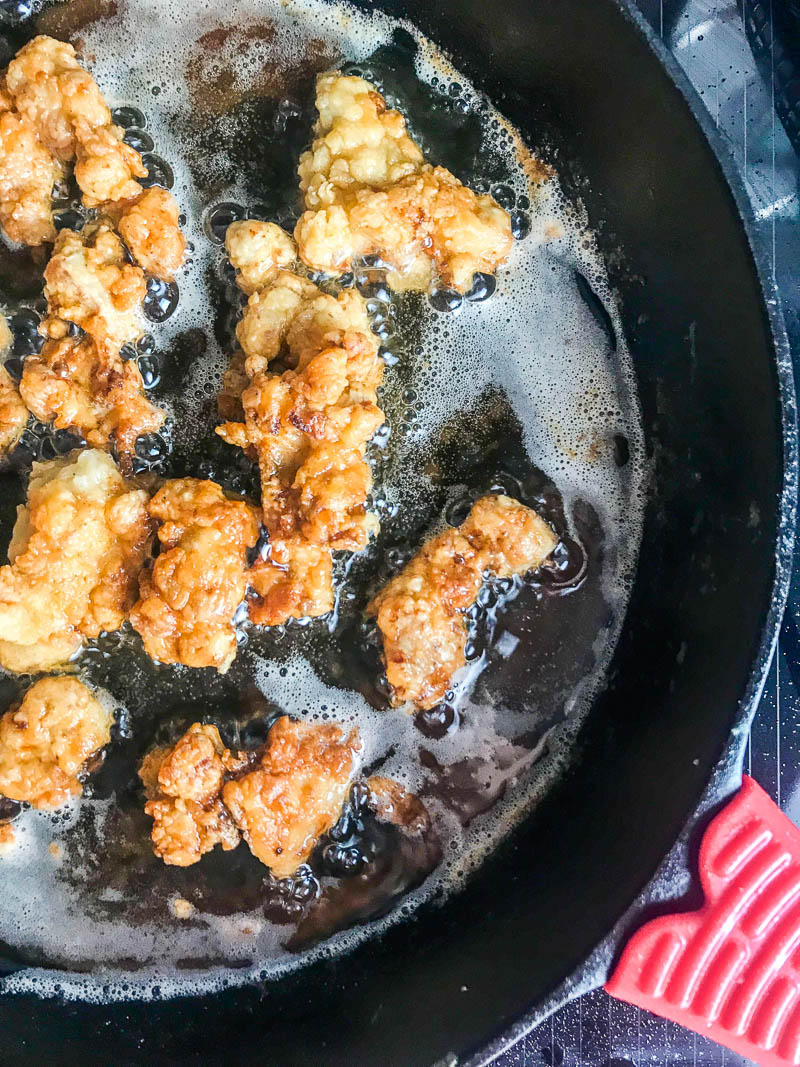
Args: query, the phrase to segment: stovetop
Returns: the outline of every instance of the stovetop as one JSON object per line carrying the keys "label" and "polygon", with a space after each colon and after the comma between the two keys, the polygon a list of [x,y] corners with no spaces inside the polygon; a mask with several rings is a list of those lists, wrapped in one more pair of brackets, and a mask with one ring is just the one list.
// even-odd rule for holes
{"label": "stovetop", "polygon": [[[682,66],[725,137],[744,178],[762,238],[770,254],[774,279],[782,301],[795,360],[795,374],[800,382],[800,163],[774,111],[774,63],[769,55],[760,75],[746,38],[743,21],[745,0],[636,0],[641,9]],[[500,1067],[643,1067],[650,1064],[677,1067],[700,1064],[706,1067],[737,1067],[751,1062],[671,1023],[614,1000],[599,990],[570,1003],[494,1061]],[[798,549],[789,602],[764,693],[752,727],[746,758],[746,769],[764,787],[796,824],[800,825],[800,553]],[[764,0],[762,7],[770,18],[782,0]]]}

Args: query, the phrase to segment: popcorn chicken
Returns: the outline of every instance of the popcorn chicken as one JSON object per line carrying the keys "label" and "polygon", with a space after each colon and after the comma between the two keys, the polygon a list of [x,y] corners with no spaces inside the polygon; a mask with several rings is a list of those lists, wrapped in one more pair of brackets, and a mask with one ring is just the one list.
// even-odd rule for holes
{"label": "popcorn chicken", "polygon": [[169,865],[190,866],[219,843],[225,851],[235,848],[241,839],[239,833],[220,799],[226,760],[230,757],[215,726],[194,723],[172,748],[153,750],[145,759],[139,772],[149,798],[144,811],[153,818],[152,840],[155,854]]}
{"label": "popcorn chicken", "polygon": [[419,172],[424,163],[423,154],[407,133],[405,121],[399,112],[387,109],[383,98],[370,83],[359,77],[344,76],[334,72],[320,75],[317,80],[316,95],[318,118],[312,148],[301,156],[299,167],[300,183],[308,209],[317,209],[340,203],[358,186],[385,188]]}
{"label": "popcorn chicken", "polygon": [[359,257],[376,254],[391,268],[390,283],[397,288],[425,289],[433,282],[462,291],[471,288],[474,272],[494,273],[509,255],[512,243],[510,216],[488,195],[477,195],[445,169],[425,163],[421,152],[408,135],[401,114],[387,109],[384,100],[371,84],[362,79],[331,73],[320,75],[317,84],[318,119],[313,147],[300,158],[299,173],[306,209],[294,232],[302,262],[317,270],[339,272],[350,269]]}
{"label": "popcorn chicken", "polygon": [[33,125],[23,116],[13,111],[0,108],[0,215],[0,224],[10,240],[19,243],[35,246],[54,240],[56,235],[52,209],[52,194],[55,183],[64,177],[64,167],[41,142]]}
{"label": "popcorn chicken", "polygon": [[224,242],[230,261],[237,271],[237,284],[248,295],[264,287],[275,278],[279,269],[292,267],[297,257],[297,249],[291,236],[274,223],[251,220],[241,220],[228,225]]}
{"label": "popcorn chicken", "polygon": [[150,274],[170,282],[184,261],[186,242],[179,225],[179,207],[173,196],[168,190],[156,186],[149,189],[131,201],[124,202],[117,224],[119,233],[137,264]]}
{"label": "popcorn chicken", "polygon": [[311,543],[300,537],[284,539],[273,536],[270,540],[269,558],[256,562],[247,573],[248,581],[256,596],[249,604],[249,617],[255,624],[270,626],[282,624],[290,618],[318,617],[332,611],[334,606],[334,595],[332,583],[332,556],[330,550]]}
{"label": "popcorn chicken", "polygon": [[0,794],[14,800],[27,802],[37,808],[57,808],[82,790],[79,775],[88,760],[109,743],[112,714],[83,683],[72,677],[61,676],[41,679],[29,688],[21,703],[4,714],[0,720]]}
{"label": "popcorn chicken", "polygon": [[143,333],[137,311],[146,291],[144,275],[141,269],[128,263],[122,243],[107,220],[85,226],[80,234],[68,229],[60,231],[55,244],[52,257],[45,271],[45,294],[48,304],[48,317],[42,324],[42,331],[57,340],[66,334],[65,322],[72,322],[81,327],[94,341],[103,356],[114,356],[124,344],[137,340]]}
{"label": "popcorn chicken", "polygon": [[134,178],[147,176],[147,170],[138,152],[123,141],[124,131],[115,125],[106,125],[84,130],[78,126],[79,136],[75,169],[75,178],[83,194],[82,199],[85,206],[89,208],[97,207],[107,202],[124,200],[138,195],[142,188]]}
{"label": "popcorn chicken", "polygon": [[[276,267],[270,259],[264,274],[271,280],[252,293],[236,333],[244,352],[232,360],[219,402],[221,414],[238,416],[240,409],[245,421],[227,421],[215,431],[229,443],[255,454],[260,466],[264,523],[270,535],[271,557],[254,565],[249,577],[257,598],[250,603],[250,618],[262,625],[277,625],[292,617],[317,616],[333,609],[332,550],[360,551],[379,524],[365,506],[372,481],[365,446],[385,417],[376,402],[383,371],[376,337],[371,333],[362,296],[348,290],[335,297],[323,293],[308,280]],[[256,279],[257,269],[246,248],[237,260],[251,279]],[[269,371],[269,364],[278,357],[291,368],[278,375]],[[234,231],[231,243],[235,249],[248,238],[245,230]]]}
{"label": "popcorn chicken", "polygon": [[11,451],[18,441],[26,427],[28,421],[29,413],[17,387],[4,366],[0,365],[0,455]]}
{"label": "popcorn chicken", "polygon": [[193,667],[212,666],[224,674],[234,660],[237,647],[233,616],[246,593],[246,551],[257,542],[259,526],[253,509],[243,501],[229,500],[215,482],[189,478],[168,481],[151,500],[148,513],[162,524],[157,532],[162,548],[151,568],[141,573],[140,598],[131,612],[131,623],[142,637],[147,654],[164,663],[180,663]]}
{"label": "popcorn chicken", "polygon": [[421,799],[415,794],[408,791],[395,780],[380,776],[371,776],[366,782],[370,806],[380,821],[390,823],[412,833],[425,833],[431,830],[431,818]]}
{"label": "popcorn chicken", "polygon": [[120,628],[133,602],[138,574],[148,554],[152,538],[152,524],[146,511],[147,494],[126,484],[110,457],[100,451],[88,450],[60,459],[34,464],[29,484],[27,504],[20,507],[9,550],[10,564],[0,568],[0,666],[19,673],[46,670],[73,657],[82,647],[84,639]]}
{"label": "popcorn chicken", "polygon": [[[296,288],[286,283],[295,276],[284,274],[250,299],[258,304],[259,348],[249,347],[255,332],[248,328],[249,304],[238,333],[247,357],[243,366],[251,384],[241,393],[245,424],[225,423],[216,432],[230,443],[255,448],[261,469],[262,501],[267,529],[278,538],[300,533],[308,541],[334,549],[361,550],[376,523],[365,507],[372,476],[365,458],[366,444],[384,419],[375,399],[384,368],[377,355],[378,341],[370,332],[362,298],[357,293],[343,292],[335,299],[300,279]],[[278,375],[268,373],[269,362],[281,354],[295,368]]]}
{"label": "popcorn chicken", "polygon": [[135,178],[145,176],[147,172],[139,153],[123,142],[123,131],[112,123],[110,112],[94,79],[77,61],[75,50],[70,44],[40,35],[24,46],[9,64],[6,74],[7,92],[17,110],[35,130],[40,140],[57,161],[64,163],[77,158],[75,175],[87,207],[95,207],[104,202],[137,196],[142,190]]}
{"label": "popcorn chicken", "polygon": [[130,469],[137,437],[158,431],[166,420],[164,411],[150,403],[145,393],[140,373],[134,361],[124,361],[118,353],[102,352],[89,335],[79,339],[71,337],[46,342],[40,354],[30,354],[24,362],[20,393],[29,410],[42,422],[52,422],[57,429],[69,429],[81,434],[90,445],[106,448],[113,441],[123,469]]}
{"label": "popcorn chicken", "polygon": [[429,541],[409,563],[372,600],[367,610],[376,617],[383,640],[387,676],[393,692],[392,702],[395,707],[409,702],[416,708],[431,708],[442,699],[456,670],[464,665],[467,634],[464,612],[475,602],[486,570],[499,578],[523,574],[540,566],[556,547],[557,539],[551,528],[532,510],[506,496],[489,495],[477,500],[461,528],[448,530]]}
{"label": "popcorn chicken", "polygon": [[286,271],[281,271],[262,289],[252,293],[236,330],[237,339],[249,361],[248,373],[251,377],[260,370],[265,370],[269,363],[279,355],[285,342],[289,327],[305,304],[314,300],[319,294],[317,287],[307,279]]}
{"label": "popcorn chicken", "polygon": [[342,726],[301,723],[282,716],[271,728],[264,751],[254,768],[223,786],[222,798],[254,855],[279,878],[289,877],[309,858],[319,837],[333,826],[341,814],[360,755],[361,743],[355,727],[346,738]]}

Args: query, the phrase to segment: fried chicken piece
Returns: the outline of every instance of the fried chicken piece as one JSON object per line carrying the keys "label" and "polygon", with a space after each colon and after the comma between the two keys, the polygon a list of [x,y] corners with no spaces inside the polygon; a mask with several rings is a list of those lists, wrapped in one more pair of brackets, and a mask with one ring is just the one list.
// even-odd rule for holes
{"label": "fried chicken piece", "polygon": [[[0,456],[12,450],[23,433],[28,420],[28,411],[15,383],[1,362],[0,363]],[[13,337],[5,316],[0,313],[0,361],[5,359],[9,353],[13,342]]]}
{"label": "fried chicken piece", "polygon": [[66,335],[65,322],[73,322],[84,330],[94,341],[103,355],[116,355],[124,344],[137,340],[143,333],[136,310],[146,294],[146,286],[143,271],[127,261],[123,244],[108,221],[102,221],[85,226],[80,234],[68,229],[62,230],[57,237],[52,257],[44,273],[48,315],[41,327],[42,332],[56,340]]}
{"label": "fried chicken piece", "polygon": [[[271,535],[284,538],[300,533],[307,541],[333,549],[359,550],[363,548],[377,521],[365,508],[372,474],[365,459],[366,445],[385,417],[375,402],[383,371],[376,338],[370,332],[363,299],[349,290],[334,298],[294,275],[283,272],[272,284],[252,296],[238,331],[246,356],[243,368],[251,383],[241,394],[245,423],[225,423],[215,431],[229,443],[254,448],[260,464],[265,523]],[[268,364],[280,354],[293,368],[279,376],[268,372]],[[251,305],[257,308],[258,330],[250,319]],[[257,349],[250,347],[257,332]]]}
{"label": "fried chicken piece", "polygon": [[23,116],[12,110],[6,110],[0,103],[0,215],[0,224],[11,241],[33,246],[54,240],[56,235],[52,209],[52,194],[55,183],[64,177],[64,167],[41,142],[33,125]]}
{"label": "fried chicken piece", "polygon": [[365,459],[367,442],[384,420],[383,412],[369,399],[352,401],[352,396],[375,395],[347,377],[350,364],[346,350],[332,347],[312,359],[301,372],[287,371],[282,375],[258,374],[241,396],[246,419],[244,427],[224,425],[216,431],[230,443],[254,445],[259,460],[265,525],[272,535],[286,537],[299,532],[307,541],[333,549],[361,550],[376,527],[376,518],[366,510],[366,499],[371,486],[371,470]]}
{"label": "fried chicken piece", "polygon": [[[241,399],[243,391],[249,385],[249,379],[245,370],[246,357],[243,351],[235,350],[223,375],[221,388],[217,396],[217,409],[221,418],[232,423],[242,423],[244,419],[244,412]],[[249,449],[249,444],[244,436],[240,445],[244,449]]]}
{"label": "fried chicken piece", "polygon": [[220,792],[231,755],[223,745],[216,726],[194,723],[172,748],[152,750],[145,758],[139,772],[149,798],[144,811],[153,818],[152,840],[155,854],[169,865],[190,866],[220,843],[225,851],[235,848],[241,839],[230,815],[220,800]]}
{"label": "fried chicken piece", "polygon": [[12,450],[21,436],[28,422],[29,412],[16,385],[6,370],[4,366],[0,365],[0,456]]}
{"label": "fried chicken piece", "polygon": [[313,147],[301,156],[298,171],[307,209],[296,226],[295,235],[301,260],[313,269],[336,272],[350,269],[356,258],[376,254],[393,270],[389,280],[397,288],[426,289],[432,282],[464,292],[472,286],[474,272],[494,273],[510,253],[512,237],[509,215],[489,195],[476,195],[444,168],[425,163],[421,152],[407,134],[403,117],[397,111],[387,110],[385,102],[372,85],[362,79],[331,73],[320,75],[317,82],[318,119]]}
{"label": "fried chicken piece", "polygon": [[287,271],[281,271],[262,289],[252,293],[236,330],[237,339],[250,363],[249,368],[250,377],[267,367],[269,363],[279,355],[285,344],[289,328],[304,306],[317,298],[320,293],[317,287],[307,279]]}
{"label": "fried chicken piece", "polygon": [[255,624],[270,626],[283,624],[290,618],[318,617],[334,610],[334,597],[332,579],[332,556],[330,550],[308,542],[302,537],[285,538],[270,538],[268,559],[257,561],[248,572],[248,581],[256,596],[249,604],[249,617]]}
{"label": "fried chicken piece", "polygon": [[421,799],[415,794],[408,791],[395,780],[380,776],[371,776],[366,782],[369,795],[369,804],[379,820],[390,823],[413,833],[427,833],[431,828],[431,818]]}
{"label": "fried chicken piece", "polygon": [[24,46],[9,64],[6,74],[7,91],[17,109],[33,127],[43,144],[58,161],[67,162],[77,158],[75,173],[86,207],[95,207],[106,201],[136,197],[142,190],[135,178],[145,176],[147,172],[139,153],[123,142],[124,131],[112,123],[110,111],[94,79],[77,61],[75,50],[70,44],[40,35]]}
{"label": "fried chicken piece", "polygon": [[46,670],[71,658],[81,648],[84,639],[120,628],[134,601],[138,575],[149,552],[153,527],[147,513],[147,494],[126,484],[109,455],[97,450],[88,450],[55,460],[33,465],[26,506],[20,506],[8,553],[10,564],[0,568],[0,666],[15,672]]}
{"label": "fried chicken piece", "polygon": [[143,572],[140,579],[140,598],[131,612],[131,623],[143,639],[148,655],[164,663],[180,663],[193,667],[212,666],[224,674],[235,658],[237,647],[233,616],[246,593],[246,552],[258,540],[259,526],[253,509],[242,501],[228,499],[217,483],[190,478],[167,481],[149,503],[148,513],[162,524],[157,532],[162,548],[151,568]]}
{"label": "fried chicken piece", "polygon": [[75,178],[83,193],[82,200],[87,209],[97,207],[107,202],[123,200],[135,197],[141,192],[141,187],[135,178],[146,177],[148,172],[138,152],[123,141],[124,132],[120,127],[110,124],[87,129],[78,126],[77,160],[75,166]]}
{"label": "fried chicken piece", "polygon": [[5,713],[0,720],[0,794],[14,800],[27,802],[36,808],[56,808],[83,790],[78,776],[88,760],[109,742],[113,715],[83,683],[72,677],[61,676],[41,679],[29,688],[20,704]]}
{"label": "fried chicken piece", "polygon": [[222,797],[254,855],[279,878],[289,877],[308,859],[319,837],[335,824],[345,803],[361,749],[358,730],[354,728],[345,739],[342,726],[295,722],[284,715],[272,727],[258,765],[237,779],[229,781],[223,786]]}
{"label": "fried chicken piece", "polygon": [[229,225],[226,232],[225,245],[231,263],[237,271],[237,285],[248,295],[260,290],[275,278],[279,269],[292,267],[297,257],[297,249],[292,237],[274,223],[252,220],[241,220]]}
{"label": "fried chicken piece", "polygon": [[385,102],[373,85],[363,79],[331,72],[318,75],[316,89],[316,104],[318,112],[314,144],[300,157],[299,167],[300,183],[308,209],[317,209],[344,202],[355,187],[386,188],[418,172],[424,164],[424,155],[408,134],[403,116],[397,110],[387,110]]}
{"label": "fried chicken piece", "polygon": [[526,573],[540,566],[556,547],[557,539],[551,528],[532,510],[504,495],[488,495],[478,500],[459,529],[449,529],[433,539],[374,597],[367,610],[376,617],[383,639],[385,661],[394,707],[409,702],[417,708],[431,708],[442,699],[456,670],[464,665],[467,634],[464,612],[475,602],[486,571],[500,578]]}
{"label": "fried chicken piece", "polygon": [[[333,609],[332,550],[361,550],[378,523],[366,506],[372,473],[365,459],[367,443],[385,417],[376,402],[383,371],[376,338],[371,334],[363,298],[356,292],[341,292],[337,298],[322,293],[311,281],[283,269],[295,255],[292,240],[272,224],[240,223],[229,226],[225,240],[241,285],[251,295],[236,334],[244,351],[232,359],[218,403],[221,415],[229,420],[215,430],[224,440],[257,456],[261,473],[263,517],[270,536],[271,557],[256,563],[249,576],[257,598],[250,603],[250,618],[262,625],[278,625],[293,617],[316,617]],[[269,364],[278,357],[289,369],[280,375],[269,372]]]}
{"label": "fried chicken piece", "polygon": [[[113,440],[122,466],[129,469],[137,438],[159,430],[165,421],[165,412],[151,404],[145,393],[141,375],[134,361],[123,361],[119,353],[101,352],[89,335],[79,339],[71,337],[46,342],[40,354],[30,354],[24,361],[20,392],[29,410],[42,422],[52,422],[57,429],[69,429],[79,433],[93,446],[106,447]],[[2,421],[2,410],[0,406],[0,425]]]}
{"label": "fried chicken piece", "polygon": [[179,225],[179,207],[173,195],[166,189],[154,185],[136,198],[123,204],[117,223],[118,231],[134,259],[144,270],[159,278],[171,281],[184,261],[186,242]]}

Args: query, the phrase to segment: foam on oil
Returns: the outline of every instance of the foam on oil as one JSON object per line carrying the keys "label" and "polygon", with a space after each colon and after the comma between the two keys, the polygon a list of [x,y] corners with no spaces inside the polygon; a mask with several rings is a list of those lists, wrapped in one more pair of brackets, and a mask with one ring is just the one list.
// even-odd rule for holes
{"label": "foam on oil", "polygon": [[[603,677],[621,625],[641,535],[645,462],[632,367],[604,269],[579,208],[563,199],[554,180],[542,191],[531,187],[518,152],[518,136],[431,44],[405,24],[419,44],[414,67],[422,83],[457,83],[465,108],[484,109],[487,137],[506,163],[507,183],[532,201],[533,232],[515,246],[492,298],[447,316],[423,309],[412,371],[417,410],[413,426],[398,443],[385,494],[402,514],[431,491],[430,473],[414,460],[455,413],[473,409],[490,386],[506,394],[519,421],[530,462],[556,482],[563,496],[568,526],[575,532],[575,506],[589,504],[598,517],[604,540],[601,586],[614,622],[595,634],[592,670],[566,693],[553,694],[560,718],[534,745],[513,741],[521,720],[486,683],[482,697],[464,697],[461,728],[426,745],[444,767],[472,757],[485,757],[488,789],[501,751],[506,798],[466,827],[436,798],[428,802],[445,846],[444,862],[385,919],[337,934],[312,951],[291,955],[283,947],[287,931],[251,913],[223,917],[198,913],[178,922],[165,906],[163,921],[128,924],[122,907],[118,918],[87,917],[77,890],[81,872],[72,870],[69,882],[59,876],[61,859],[47,845],[68,839],[80,812],[94,821],[101,861],[106,816],[114,800],[85,799],[52,816],[29,812],[15,823],[20,845],[2,859],[5,878],[0,910],[0,938],[49,966],[23,970],[2,981],[4,990],[103,1000],[175,995],[279,976],[317,956],[345,951],[406,915],[435,892],[452,892],[552,784],[567,763],[572,739]],[[204,215],[213,202],[247,200],[246,184],[225,141],[225,117],[220,117],[220,140],[203,167],[214,175],[214,194],[198,189],[188,162],[193,146],[182,133],[196,104],[189,80],[176,65],[176,56],[191,57],[208,83],[225,85],[240,98],[263,91],[266,69],[272,90],[315,50],[340,62],[361,62],[389,40],[398,23],[342,5],[271,0],[123,0],[116,15],[81,29],[96,78],[112,105],[133,104],[145,110],[156,149],[175,169],[174,192],[186,214],[193,261],[180,277],[181,303],[161,337],[198,327],[210,338],[207,349],[191,368],[181,396],[172,400],[180,440],[207,434],[209,400],[218,388],[226,360],[209,327],[213,294],[209,279],[218,271],[221,252],[204,230]],[[364,764],[392,752],[380,771],[415,789],[421,788],[420,736],[410,715],[373,709],[362,696],[323,684],[308,661],[297,654],[280,665],[254,656],[254,681],[265,695],[287,713],[358,724],[365,744]],[[616,348],[578,291],[577,269],[612,315]],[[614,438],[626,439],[630,458],[622,468],[614,461]],[[513,661],[516,636],[507,630],[498,654]],[[215,960],[204,970],[176,969],[177,960]],[[215,32],[214,45],[204,52],[198,42]],[[536,240],[546,229],[557,236],[547,244]],[[121,959],[137,962],[137,971],[116,966]],[[227,970],[225,962],[248,961],[248,966]],[[109,904],[119,890],[107,890]]]}

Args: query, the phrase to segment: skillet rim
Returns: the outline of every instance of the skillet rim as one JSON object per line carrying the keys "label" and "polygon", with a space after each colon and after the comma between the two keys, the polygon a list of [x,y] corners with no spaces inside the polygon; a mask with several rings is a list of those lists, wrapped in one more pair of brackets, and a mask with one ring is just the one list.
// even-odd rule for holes
{"label": "skillet rim", "polygon": [[739,167],[704,102],[675,57],[633,0],[610,0],[642,36],[692,114],[714,156],[730,194],[754,265],[768,337],[773,351],[781,423],[783,475],[777,506],[777,540],[775,546],[775,571],[758,647],[731,727],[729,739],[713,771],[676,840],[647,885],[581,965],[548,995],[522,1014],[509,1030],[486,1041],[478,1050],[458,1061],[462,1067],[483,1067],[503,1053],[564,1005],[604,984],[629,935],[641,924],[641,912],[661,901],[675,901],[691,886],[691,840],[699,828],[734,795],[740,786],[750,726],[755,715],[775,650],[789,591],[796,537],[795,527],[798,503],[798,416],[792,355],[782,304],[763,237],[758,233],[753,209]]}

